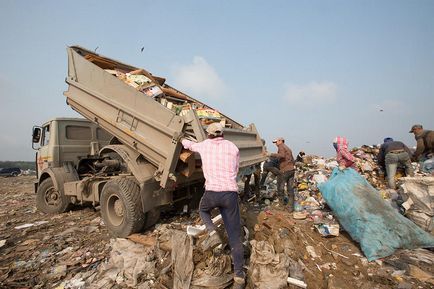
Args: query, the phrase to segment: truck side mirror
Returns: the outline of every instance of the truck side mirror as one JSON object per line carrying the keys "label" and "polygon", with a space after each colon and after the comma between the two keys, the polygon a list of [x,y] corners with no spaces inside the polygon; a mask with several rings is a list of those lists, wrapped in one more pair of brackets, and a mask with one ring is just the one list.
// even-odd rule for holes
{"label": "truck side mirror", "polygon": [[39,127],[34,127],[33,129],[32,138],[32,142],[35,143],[39,143],[41,137],[42,129]]}

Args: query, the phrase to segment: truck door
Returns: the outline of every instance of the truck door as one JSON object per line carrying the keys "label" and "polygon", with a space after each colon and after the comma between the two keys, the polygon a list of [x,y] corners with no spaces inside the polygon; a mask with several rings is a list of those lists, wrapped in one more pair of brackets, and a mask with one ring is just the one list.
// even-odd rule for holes
{"label": "truck door", "polygon": [[38,178],[41,171],[42,172],[45,168],[49,167],[49,163],[53,162],[52,161],[52,156],[49,155],[50,151],[49,147],[50,139],[50,129],[51,123],[42,127],[42,131],[40,143],[40,147],[37,152],[37,159],[36,157],[38,172]]}

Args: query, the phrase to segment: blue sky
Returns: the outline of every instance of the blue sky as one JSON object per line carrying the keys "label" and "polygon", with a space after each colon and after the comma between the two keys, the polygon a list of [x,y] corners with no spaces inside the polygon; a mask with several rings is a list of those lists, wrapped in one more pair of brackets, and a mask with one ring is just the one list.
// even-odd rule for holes
{"label": "blue sky", "polygon": [[386,135],[401,140],[410,146],[416,145],[413,136],[407,132],[413,123],[422,123],[426,129],[434,129],[434,1],[169,1],[37,1],[1,0],[0,5],[0,97],[1,109],[0,160],[34,160],[34,152],[31,148],[31,128],[55,116],[79,116],[66,105],[64,96],[67,67],[66,46],[77,44],[104,55],[138,67],[142,67],[157,75],[166,77],[169,84],[210,105],[243,124],[255,123],[261,135],[267,142],[270,151],[276,150],[270,140],[282,135],[295,154],[302,149],[311,154],[330,156],[335,154],[330,141],[339,134],[349,138],[351,146],[380,143]]}

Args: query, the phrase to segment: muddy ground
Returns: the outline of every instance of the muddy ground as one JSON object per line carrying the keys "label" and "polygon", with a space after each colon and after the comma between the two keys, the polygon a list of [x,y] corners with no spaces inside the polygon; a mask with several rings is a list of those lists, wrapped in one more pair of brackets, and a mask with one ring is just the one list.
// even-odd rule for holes
{"label": "muddy ground", "polygon": [[[111,250],[110,242],[111,238],[100,217],[99,211],[92,208],[78,208],[67,213],[56,215],[47,215],[36,211],[33,185],[34,176],[20,176],[12,178],[0,178],[0,288],[64,288],[61,281],[69,280],[78,274],[87,275],[97,272],[100,265],[107,261]],[[358,246],[344,231],[337,237],[324,238],[315,230],[312,219],[294,220],[292,215],[278,202],[273,202],[268,206],[252,202],[242,204],[242,213],[245,224],[249,231],[249,240],[266,240],[274,245],[276,252],[285,252],[301,266],[303,276],[308,288],[358,288],[362,289],[379,288],[434,288],[434,267],[432,262],[434,254],[426,250],[399,251],[391,257],[374,262],[367,262]],[[176,222],[180,228],[186,228],[182,224],[189,216],[177,219],[172,216],[163,218],[162,222]],[[154,282],[154,288],[171,288],[170,280],[163,283]],[[198,222],[197,214],[192,213],[190,222]],[[104,288],[123,288],[118,285],[109,285]],[[152,235],[151,230],[142,234],[144,237]],[[254,288],[250,281],[247,288]],[[285,288],[300,288],[289,285]]]}

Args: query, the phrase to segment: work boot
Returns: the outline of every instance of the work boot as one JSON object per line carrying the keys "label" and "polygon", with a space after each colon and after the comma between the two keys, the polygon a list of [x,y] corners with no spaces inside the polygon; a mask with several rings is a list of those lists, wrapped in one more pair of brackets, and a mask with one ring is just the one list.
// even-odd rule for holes
{"label": "work boot", "polygon": [[212,250],[218,246],[218,245],[222,244],[222,240],[220,236],[215,229],[209,233],[209,234],[203,241],[201,244],[202,250],[205,251]]}
{"label": "work boot", "polygon": [[234,279],[233,287],[231,288],[236,289],[244,289],[246,284],[245,283],[245,279],[241,277],[235,276]]}

